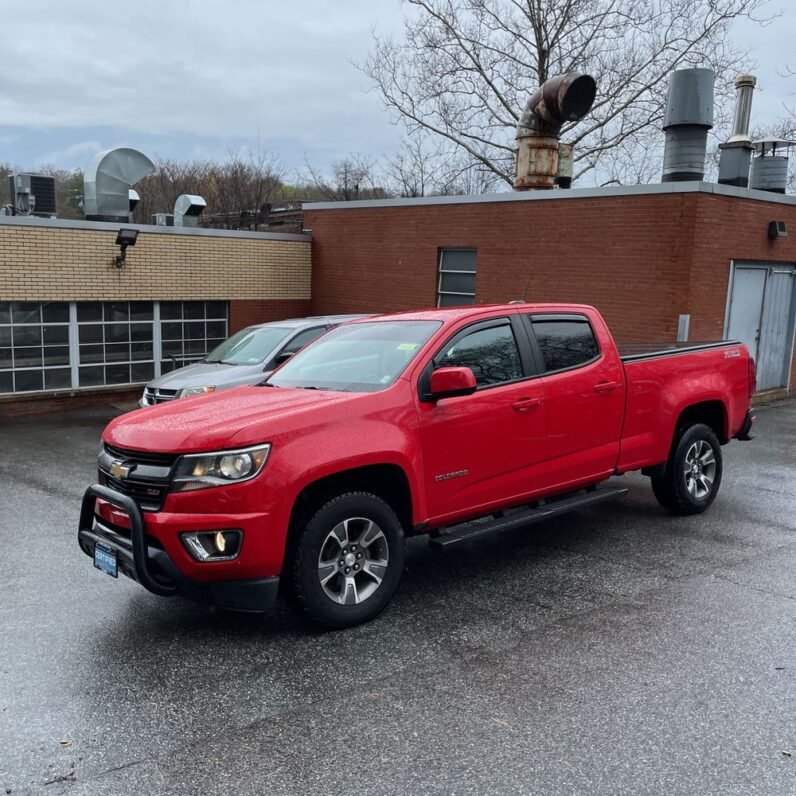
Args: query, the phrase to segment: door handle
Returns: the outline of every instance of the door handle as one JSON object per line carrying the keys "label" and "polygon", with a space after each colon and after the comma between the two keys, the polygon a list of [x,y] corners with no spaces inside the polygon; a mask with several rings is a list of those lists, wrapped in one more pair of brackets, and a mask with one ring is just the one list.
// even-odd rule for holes
{"label": "door handle", "polygon": [[618,385],[617,382],[601,382],[593,386],[593,390],[598,393],[608,392],[612,391],[617,388]]}
{"label": "door handle", "polygon": [[542,404],[542,399],[537,397],[520,398],[511,406],[515,411],[522,412],[527,411],[530,409],[538,407]]}

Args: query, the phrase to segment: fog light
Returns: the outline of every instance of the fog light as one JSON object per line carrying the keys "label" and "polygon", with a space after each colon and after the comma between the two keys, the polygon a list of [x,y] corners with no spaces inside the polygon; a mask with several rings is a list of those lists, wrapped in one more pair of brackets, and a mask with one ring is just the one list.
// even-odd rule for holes
{"label": "fog light", "polygon": [[242,544],[242,532],[238,530],[225,530],[223,531],[189,532],[181,534],[183,543],[187,550],[194,559],[201,562],[222,561],[228,561],[237,558]]}

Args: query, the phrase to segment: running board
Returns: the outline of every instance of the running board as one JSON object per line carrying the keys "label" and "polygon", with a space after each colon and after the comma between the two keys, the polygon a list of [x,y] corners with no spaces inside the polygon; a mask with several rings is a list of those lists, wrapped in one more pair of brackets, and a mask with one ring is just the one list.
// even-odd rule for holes
{"label": "running board", "polygon": [[459,543],[483,537],[493,533],[531,524],[563,514],[573,510],[619,498],[627,494],[628,488],[605,488],[594,489],[565,498],[546,503],[540,500],[540,505],[512,511],[509,515],[499,514],[489,519],[464,523],[439,529],[438,535],[430,538],[430,545],[440,550]]}

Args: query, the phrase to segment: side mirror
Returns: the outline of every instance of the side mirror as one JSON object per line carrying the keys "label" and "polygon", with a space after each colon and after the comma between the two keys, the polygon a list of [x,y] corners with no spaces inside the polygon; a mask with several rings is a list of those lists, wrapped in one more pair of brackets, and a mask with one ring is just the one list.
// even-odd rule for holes
{"label": "side mirror", "polygon": [[443,367],[432,372],[430,382],[430,397],[434,400],[445,398],[469,395],[475,392],[477,388],[477,382],[472,370],[467,367]]}

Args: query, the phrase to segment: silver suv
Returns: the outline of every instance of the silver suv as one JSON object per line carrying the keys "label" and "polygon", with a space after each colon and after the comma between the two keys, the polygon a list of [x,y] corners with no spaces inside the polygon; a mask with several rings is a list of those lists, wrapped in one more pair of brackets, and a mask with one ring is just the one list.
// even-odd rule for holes
{"label": "silver suv", "polygon": [[182,367],[148,382],[138,406],[145,407],[179,398],[195,396],[244,385],[256,384],[264,380],[271,371],[299,350],[329,329],[347,321],[368,316],[360,315],[337,315],[284,320],[251,326],[239,331],[220,344],[201,361]]}

